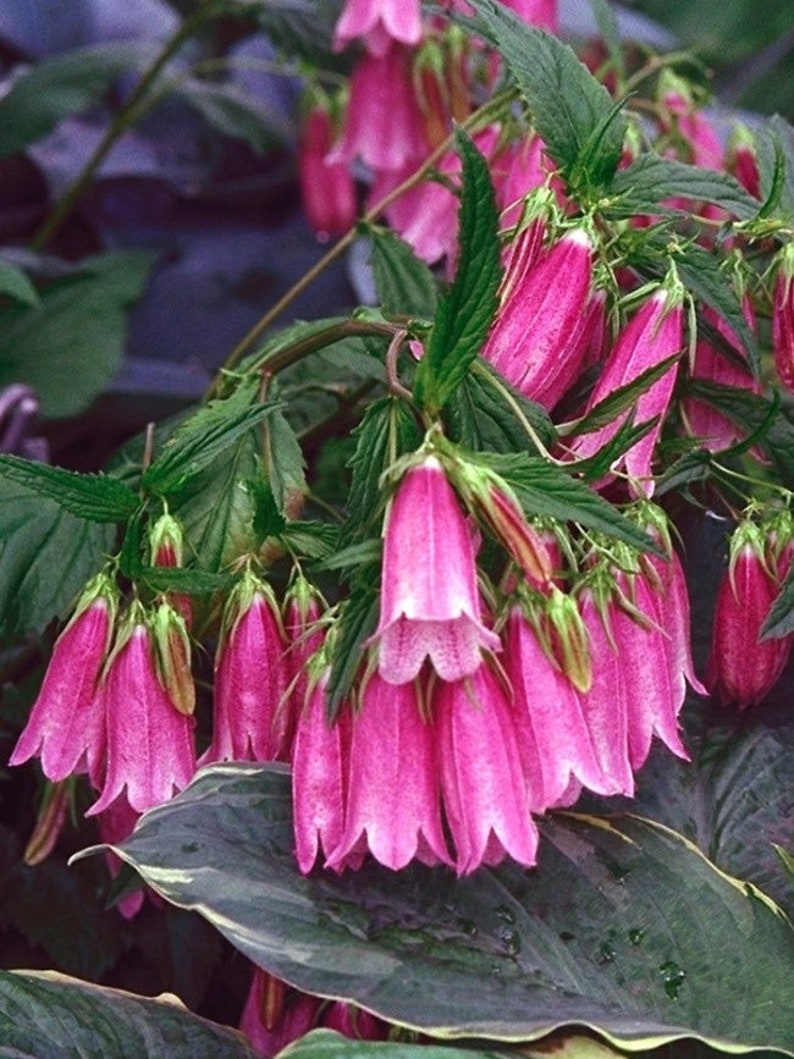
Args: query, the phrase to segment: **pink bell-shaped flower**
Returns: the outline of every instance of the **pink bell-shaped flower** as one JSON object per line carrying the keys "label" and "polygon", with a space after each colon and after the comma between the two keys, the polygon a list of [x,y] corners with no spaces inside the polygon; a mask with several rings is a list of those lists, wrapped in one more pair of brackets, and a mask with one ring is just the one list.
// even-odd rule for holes
{"label": "pink bell-shaped flower", "polygon": [[778,377],[788,391],[794,393],[794,242],[786,245],[779,255],[778,269],[775,282],[772,312],[773,350]]}
{"label": "pink bell-shaped flower", "polygon": [[288,761],[291,757],[294,735],[297,719],[306,704],[310,688],[309,678],[311,659],[322,647],[325,635],[325,625],[321,617],[328,606],[317,589],[299,573],[288,589],[283,604],[284,629],[287,647],[284,657],[286,665],[287,687],[287,700],[279,710],[277,728],[283,736],[281,757]]}
{"label": "pink bell-shaped flower", "polygon": [[432,722],[421,717],[415,684],[390,685],[375,672],[367,681],[351,720],[345,827],[339,846],[328,857],[327,866],[339,870],[343,869],[351,852],[357,865],[367,849],[377,861],[393,870],[400,870],[415,858],[427,864],[451,863],[442,831],[439,782],[434,752],[436,733]]}
{"label": "pink bell-shaped flower", "polygon": [[292,754],[293,819],[298,867],[305,875],[313,868],[321,849],[326,857],[337,849],[344,836],[346,778],[346,765],[348,757],[347,718],[343,713],[334,724],[328,723],[326,691],[329,671],[325,669],[317,677],[310,677],[310,690],[305,706],[298,716]]}
{"label": "pink bell-shaped flower", "polygon": [[[102,812],[97,817],[100,838],[103,844],[114,845],[121,842],[130,836],[141,814],[130,807],[125,797],[122,795]],[[142,886],[123,896],[115,905],[122,917],[127,920],[133,919],[142,908],[147,893]],[[111,876],[114,880],[121,870],[123,863],[116,853],[106,849],[104,856]]]}
{"label": "pink bell-shaped flower", "polygon": [[729,566],[718,590],[708,671],[708,685],[727,703],[734,703],[741,709],[759,703],[776,684],[788,660],[791,644],[791,637],[760,640],[761,630],[780,588],[776,572],[769,564],[765,536],[758,525],[747,519],[736,528],[731,539]]}
{"label": "pink bell-shaped flower", "polygon": [[550,392],[555,402],[577,376],[587,344],[584,329],[586,313],[582,313],[592,294],[592,243],[584,229],[578,228],[568,232],[552,246],[526,274],[523,283],[514,287],[511,297],[502,304],[482,351],[483,357],[526,396],[548,405]]}
{"label": "pink bell-shaped flower", "polygon": [[346,0],[340,16],[335,27],[333,43],[334,50],[342,50],[351,40],[362,39],[369,53],[382,58],[393,40],[409,46],[416,46],[422,38],[422,28],[421,8],[419,0]]}
{"label": "pink bell-shaped flower", "polygon": [[93,816],[102,812],[124,793],[131,808],[140,813],[165,801],[188,784],[195,770],[193,735],[193,719],[175,708],[156,674],[151,636],[142,606],[135,602],[117,638],[103,688],[107,734],[107,753],[104,785],[99,798],[86,813]]}
{"label": "pink bell-shaped flower", "polygon": [[240,1019],[239,1028],[248,1038],[257,1053],[265,1057],[275,1056],[293,1042],[304,1036],[317,1025],[323,1000],[295,989],[262,968],[254,966],[249,990]]}
{"label": "pink bell-shaped flower", "polygon": [[410,163],[419,164],[429,152],[423,117],[411,76],[411,55],[405,47],[393,43],[382,56],[366,55],[359,60],[351,76],[349,100],[341,139],[328,156],[329,163],[350,163],[359,158],[376,172],[401,170]]}
{"label": "pink bell-shaped flower", "polygon": [[[682,308],[683,290],[677,280],[671,280],[668,289],[659,288],[643,305],[621,332],[589,399],[586,413],[615,390],[629,384],[645,371],[682,350]],[[669,405],[676,379],[677,363],[673,365],[640,396],[636,403],[635,420],[638,424],[659,417],[659,422],[614,462],[613,469],[623,468],[641,492],[648,496],[652,495],[654,484],[651,469],[653,452],[661,430],[661,422]],[[574,438],[569,450],[578,458],[585,458],[593,455],[613,438],[629,414],[624,413],[596,431]]]}
{"label": "pink bell-shaped flower", "polygon": [[415,678],[428,655],[437,673],[445,680],[458,680],[474,673],[481,664],[482,650],[499,651],[500,639],[482,623],[472,533],[438,458],[428,455],[421,463],[408,470],[400,482],[385,521],[380,620],[373,641],[378,643],[378,668],[383,679],[392,684],[403,684]]}
{"label": "pink bell-shaped flower", "polygon": [[235,587],[227,600],[215,665],[213,736],[211,745],[202,757],[202,764],[226,760],[269,761],[278,758],[287,722],[285,698],[286,688],[285,638],[277,603],[269,585],[249,570]]}
{"label": "pink bell-shaped flower", "polygon": [[117,591],[109,578],[102,573],[87,586],[78,602],[74,615],[57,640],[38,695],[25,728],[20,736],[9,761],[9,765],[19,765],[37,755],[41,758],[42,771],[49,780],[56,782],[76,773],[87,772],[95,783],[99,781],[105,750],[105,714],[101,695],[98,690],[101,672],[109,650],[117,604]]}
{"label": "pink bell-shaped flower", "polygon": [[356,188],[348,163],[344,161],[331,161],[328,156],[335,138],[336,132],[330,100],[318,98],[315,92],[315,98],[301,122],[298,147],[298,177],[302,204],[310,225],[321,242],[342,235],[354,224],[357,214]]}
{"label": "pink bell-shaped flower", "polygon": [[538,811],[560,804],[573,781],[603,795],[617,793],[619,787],[601,768],[576,687],[544,650],[536,632],[521,607],[514,607],[509,614],[505,651],[505,668],[513,690],[516,710],[524,713],[531,730],[531,740],[523,740],[533,748],[534,760],[529,761],[531,771],[528,777],[531,790],[536,793]]}
{"label": "pink bell-shaped flower", "polygon": [[483,864],[495,866],[507,855],[522,865],[530,867],[536,863],[538,832],[531,814],[530,798],[520,754],[514,708],[507,699],[504,689],[487,665],[482,665],[471,678],[450,683],[440,681],[435,688],[432,705],[438,732],[437,752],[444,809],[455,849],[455,865],[458,875],[469,874]]}

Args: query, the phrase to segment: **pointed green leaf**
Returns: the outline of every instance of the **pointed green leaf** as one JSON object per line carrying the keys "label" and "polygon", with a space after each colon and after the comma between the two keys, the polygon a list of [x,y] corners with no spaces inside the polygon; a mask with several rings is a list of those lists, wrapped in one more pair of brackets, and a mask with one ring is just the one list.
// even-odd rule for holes
{"label": "pointed green leaf", "polygon": [[268,417],[265,428],[265,445],[264,468],[278,511],[283,515],[288,515],[290,511],[294,512],[307,490],[304,471],[305,463],[301,447],[294,430],[281,411],[275,408]]}
{"label": "pointed green leaf", "polygon": [[99,571],[113,545],[114,535],[112,527],[83,520],[69,513],[53,500],[42,498],[39,493],[9,480],[0,479],[0,635],[43,629],[53,618],[63,616],[89,578]]}
{"label": "pointed green leaf", "polygon": [[371,261],[378,297],[386,316],[404,316],[432,320],[436,312],[437,302],[436,282],[429,267],[417,257],[411,246],[390,230],[378,227],[370,229],[369,236],[372,244]]}
{"label": "pointed green leaf", "polygon": [[9,455],[0,455],[0,478],[16,483],[44,497],[53,500],[66,511],[80,518],[99,523],[110,523],[126,521],[140,505],[140,498],[121,481],[103,474],[87,474],[74,472]]}
{"label": "pointed green leaf", "polygon": [[653,541],[635,525],[627,520],[619,511],[591,488],[573,477],[563,469],[542,458],[519,454],[508,455],[487,453],[470,457],[475,461],[482,462],[498,473],[512,486],[525,513],[529,516],[548,516],[564,522],[575,522],[643,550],[659,551]]}
{"label": "pointed green leaf", "polygon": [[176,997],[169,995],[154,998],[142,997],[52,972],[51,971],[0,971],[0,1055],[22,1059],[63,1059],[67,1056],[79,1056],[83,1059],[129,1059],[134,1056],[159,1056],[177,1059],[255,1059],[257,1054],[242,1034],[199,1017],[186,1009]]}
{"label": "pointed green leaf", "polygon": [[721,206],[741,220],[745,220],[756,216],[760,208],[760,202],[752,196],[729,174],[652,154],[642,154],[626,168],[617,171],[609,187],[609,194],[619,196],[618,202],[610,206],[607,211],[610,216],[629,217],[638,214],[658,213],[660,203],[669,198],[684,198],[693,202],[705,202]]}
{"label": "pointed green leaf", "polygon": [[472,364],[470,372],[450,399],[445,410],[445,417],[451,438],[470,449],[508,453],[535,448],[535,438],[545,447],[551,447],[556,439],[555,429],[547,412],[542,406],[525,398],[504,379],[481,357]]}
{"label": "pointed green leaf", "polygon": [[674,354],[647,369],[635,377],[631,382],[613,390],[588,413],[574,424],[576,430],[560,430],[561,434],[574,432],[578,435],[598,430],[612,422],[619,414],[632,406],[640,395],[644,393],[680,359],[680,354]]}
{"label": "pointed green leaf", "polygon": [[435,321],[425,353],[418,365],[414,392],[417,402],[431,413],[439,412],[462,381],[485,341],[498,305],[497,293],[501,272],[497,209],[487,163],[467,135],[458,129],[455,140],[462,160],[462,191],[459,215],[459,249],[457,271],[451,288],[440,300]]}
{"label": "pointed green leaf", "polygon": [[164,496],[183,489],[188,481],[210,464],[222,453],[274,412],[278,406],[274,403],[255,403],[255,395],[251,386],[240,386],[231,397],[211,402],[184,421],[169,438],[142,478],[142,487],[157,495]]}
{"label": "pointed green leaf", "polygon": [[761,640],[784,637],[794,633],[794,566],[790,566],[783,585],[762,627]]}
{"label": "pointed green leaf", "polygon": [[363,645],[375,631],[377,624],[380,602],[377,584],[373,579],[360,576],[351,590],[350,596],[342,603],[336,625],[331,670],[327,688],[328,710],[331,717],[336,716],[361,666],[363,655]]}
{"label": "pointed green leaf", "polygon": [[615,111],[615,104],[604,86],[592,76],[570,47],[557,38],[532,27],[496,0],[470,0],[477,14],[476,25],[497,47],[530,108],[532,123],[544,141],[549,153],[573,187],[574,192],[599,189],[613,176],[621,156],[626,129],[625,117]]}
{"label": "pointed green leaf", "polygon": [[561,1025],[585,1025],[610,1042],[635,1049],[692,1037],[722,1049],[777,1048],[785,1055],[794,1055],[794,929],[773,902],[753,887],[724,874],[678,833],[635,816],[596,817],[563,813],[542,819],[538,867],[530,872],[508,862],[457,880],[450,870],[415,866],[396,873],[373,864],[341,876],[319,870],[302,877],[295,866],[289,775],[285,768],[238,763],[207,768],[174,800],[145,814],[134,832],[117,850],[167,901],[199,911],[252,960],[288,982],[311,993],[347,999],[397,1023],[445,1038],[474,1037],[513,1042],[535,1040]]}

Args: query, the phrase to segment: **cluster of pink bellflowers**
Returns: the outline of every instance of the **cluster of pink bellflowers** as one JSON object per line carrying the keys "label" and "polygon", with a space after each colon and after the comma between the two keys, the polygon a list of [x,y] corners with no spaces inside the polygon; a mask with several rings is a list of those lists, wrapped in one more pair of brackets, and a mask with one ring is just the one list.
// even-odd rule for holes
{"label": "cluster of pink bellflowers", "polygon": [[[190,601],[167,594],[150,603],[124,601],[111,571],[88,584],[53,653],[42,687],[10,762],[16,766],[37,755],[49,781],[84,773],[98,797],[90,809],[110,841],[125,836],[137,815],[184,788],[199,765],[225,760],[286,761],[292,763],[296,854],[300,870],[358,868],[368,854],[395,871],[416,860],[466,874],[509,856],[528,868],[536,863],[539,814],[574,802],[581,791],[629,795],[655,735],[685,759],[677,721],[687,683],[703,694],[690,659],[687,587],[663,511],[653,503],[653,455],[680,366],[685,294],[673,268],[663,281],[633,292],[637,305],[613,343],[608,340],[607,284],[601,284],[596,229],[574,219],[532,130],[515,140],[490,127],[477,141],[490,160],[501,215],[512,226],[498,313],[481,355],[522,393],[552,410],[584,369],[601,365],[584,413],[654,366],[661,376],[640,395],[633,415],[654,425],[612,465],[608,478],[627,482],[635,520],[658,545],[659,555],[573,534],[564,524],[532,525],[499,477],[463,463],[431,438],[393,473],[386,509],[378,627],[362,651],[357,678],[331,723],[327,688],[335,634],[334,614],[302,574],[295,577],[281,605],[253,559],[226,600],[217,644],[212,739],[196,757]],[[348,0],[337,28],[336,44],[363,41],[338,139],[316,109],[302,138],[304,185],[325,192],[307,207],[317,228],[331,235],[354,220],[356,203],[349,165],[366,163],[375,199],[398,185],[471,107],[470,51],[483,45],[421,18],[418,3]],[[760,640],[760,631],[790,563],[791,526],[784,511],[768,524],[750,514],[733,535],[729,569],[718,600],[707,684],[739,708],[760,701],[783,671],[790,640]],[[394,201],[387,218],[428,261],[454,254],[456,200],[441,183],[424,183]],[[671,143],[700,165],[725,165],[723,147],[680,89],[668,89],[662,103]],[[773,338],[780,379],[794,382],[794,255],[788,246],[778,256],[773,309]],[[690,364],[691,375],[755,390],[735,336],[714,316],[712,323],[737,353],[731,361],[699,337]],[[680,412],[687,429],[716,451],[735,442],[738,428],[713,408],[688,397]],[[183,534],[176,519],[164,514],[150,533],[151,562],[180,565]],[[560,459],[585,459],[609,443],[627,419],[626,411],[598,430],[568,438]],[[477,558],[485,534],[511,559],[499,584],[490,582]],[[552,31],[557,27],[555,3],[510,3],[521,17]],[[735,173],[757,195],[757,175],[751,155],[736,148],[730,157]],[[459,162],[451,153],[438,167],[453,177]],[[342,185],[348,189],[350,210],[340,208]]]}

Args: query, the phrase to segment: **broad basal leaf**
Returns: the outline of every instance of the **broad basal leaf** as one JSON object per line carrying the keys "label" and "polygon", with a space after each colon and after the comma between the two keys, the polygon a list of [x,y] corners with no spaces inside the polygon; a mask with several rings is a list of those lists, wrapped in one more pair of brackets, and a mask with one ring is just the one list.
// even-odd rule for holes
{"label": "broad basal leaf", "polygon": [[189,1011],[172,995],[146,998],[46,971],[0,971],[0,1055],[25,1059],[62,1059],[66,1056],[79,1056],[83,1059],[128,1059],[132,1057],[161,1056],[170,1059],[256,1059],[256,1054],[242,1034],[199,1017]]}
{"label": "broad basal leaf", "polygon": [[132,515],[140,503],[138,496],[121,481],[103,474],[82,474],[0,453],[0,478],[23,486],[31,491],[56,502],[66,511],[83,519],[101,523],[122,522]]}
{"label": "broad basal leaf", "polygon": [[[354,1040],[328,1030],[316,1030],[301,1038],[279,1053],[278,1059],[508,1059],[509,1052],[493,1049],[476,1049],[424,1043],[390,1042],[381,1042]],[[555,1059],[565,1059],[565,1053],[555,1053]],[[570,1055],[566,1059],[588,1059]],[[610,1059],[607,1055],[601,1059]]]}
{"label": "broad basal leaf", "polygon": [[0,294],[29,306],[34,306],[38,304],[39,300],[38,292],[24,271],[8,262],[0,260]]}
{"label": "broad basal leaf", "polygon": [[626,124],[604,86],[593,77],[571,49],[560,40],[533,27],[495,0],[470,0],[477,14],[476,24],[497,47],[530,108],[533,125],[544,141],[550,155],[576,191],[594,189],[606,183],[614,174],[622,153]]}
{"label": "broad basal leaf", "polygon": [[157,55],[160,45],[156,39],[126,43],[105,43],[81,48],[40,61],[16,78],[10,88],[0,100],[0,157],[14,153],[39,140],[52,130],[61,119],[74,112],[79,112],[100,101],[116,79],[126,72],[143,68]]}
{"label": "broad basal leaf", "polygon": [[397,874],[373,864],[341,876],[319,870],[302,878],[294,863],[289,774],[283,767],[233,764],[203,769],[183,794],[145,815],[134,832],[117,850],[166,900],[198,911],[255,962],[304,991],[350,1000],[397,1023],[443,1037],[475,1037],[505,1041],[533,1040],[564,1024],[587,1025],[611,1041],[634,1049],[691,1036],[726,1050],[759,1047],[794,1055],[794,929],[772,902],[755,889],[719,872],[702,854],[675,832],[638,817],[593,817],[562,813],[543,820],[538,868],[529,872],[510,863],[457,880],[449,869],[414,867]]}
{"label": "broad basal leaf", "polygon": [[60,616],[76,598],[86,581],[100,569],[107,554],[112,550],[114,535],[112,527],[86,521],[70,514],[55,502],[15,482],[0,478],[0,635],[43,629],[54,617]]}
{"label": "broad basal leaf", "polygon": [[51,418],[72,416],[82,411],[107,384],[120,366],[124,344],[127,311],[140,295],[152,263],[151,254],[134,251],[117,251],[84,261],[79,273],[54,282],[42,292],[38,306],[11,305],[0,309],[0,387],[17,381],[29,384],[38,394],[43,415]]}
{"label": "broad basal leaf", "polygon": [[497,229],[498,215],[487,163],[469,138],[459,130],[455,139],[462,162],[462,194],[459,215],[459,253],[455,279],[448,293],[440,300],[433,329],[424,355],[418,365],[414,392],[417,402],[433,414],[441,409],[465,376],[484,342],[497,308],[497,292],[501,273],[500,248]]}

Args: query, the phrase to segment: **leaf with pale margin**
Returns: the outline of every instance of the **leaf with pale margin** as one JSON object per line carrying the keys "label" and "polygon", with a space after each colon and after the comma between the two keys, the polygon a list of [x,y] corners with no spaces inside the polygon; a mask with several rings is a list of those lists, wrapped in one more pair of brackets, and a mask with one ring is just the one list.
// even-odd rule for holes
{"label": "leaf with pale margin", "polygon": [[[278,1059],[510,1059],[511,1053],[498,1050],[440,1045],[391,1041],[387,1042],[378,1041],[354,1040],[329,1030],[315,1030],[291,1044],[278,1054]],[[554,1059],[588,1059],[584,1054],[580,1056],[555,1050]],[[605,1055],[599,1057],[594,1054],[589,1059],[610,1059]],[[531,1054],[525,1054],[524,1059],[532,1059]]]}
{"label": "leaf with pale margin", "polygon": [[780,592],[775,600],[769,613],[762,627],[760,640],[779,638],[794,633],[794,565],[790,566]]}
{"label": "leaf with pale margin", "polygon": [[55,57],[44,59],[16,78],[10,88],[0,100],[0,158],[15,153],[36,142],[53,130],[60,120],[73,113],[80,112],[99,102],[118,77],[133,70],[141,70],[155,58],[160,48],[159,42],[153,39],[128,43],[106,43],[79,48]]}
{"label": "leaf with pale margin", "polygon": [[255,426],[274,412],[278,405],[274,402],[255,404],[255,394],[249,386],[241,386],[231,397],[211,402],[182,423],[166,442],[161,453],[154,460],[142,478],[142,487],[155,494],[164,496],[183,489],[188,482]]}
{"label": "leaf with pale margin", "polygon": [[63,616],[89,578],[98,572],[113,546],[114,534],[112,527],[86,521],[68,513],[60,505],[17,483],[0,478],[0,636],[42,629],[54,618]]}
{"label": "leaf with pale margin", "polygon": [[140,498],[121,481],[103,474],[78,473],[13,456],[0,454],[0,478],[16,483],[44,497],[54,501],[67,512],[80,518],[99,523],[115,523],[124,521],[132,515],[140,505]]}
{"label": "leaf with pale margin", "polygon": [[544,446],[551,447],[556,439],[555,429],[547,412],[542,406],[525,398],[482,359],[478,358],[472,365],[471,370],[449,401],[445,410],[445,417],[451,438],[468,448],[477,451],[511,452],[536,448],[534,437]]}
{"label": "leaf with pale margin", "polygon": [[474,462],[481,462],[502,476],[514,490],[524,512],[528,516],[550,517],[564,522],[574,522],[645,551],[660,552],[657,546],[647,535],[592,489],[545,459],[521,454],[501,454],[479,453],[468,457]]}
{"label": "leaf with pale margin", "polygon": [[650,154],[642,154],[627,167],[616,172],[609,187],[609,195],[617,195],[619,199],[605,210],[608,216],[623,217],[659,212],[659,206],[665,199],[682,198],[695,202],[701,201],[721,206],[741,220],[753,218],[758,214],[761,203],[747,192],[737,180],[729,174]]}
{"label": "leaf with pale margin", "polygon": [[371,240],[371,254],[370,261],[374,276],[377,293],[384,313],[388,316],[404,316],[432,320],[436,312],[437,304],[436,282],[430,269],[415,253],[412,247],[389,229],[374,227],[368,233]]}
{"label": "leaf with pale margin", "polygon": [[776,1048],[789,1056],[794,1035],[794,930],[776,906],[756,889],[723,874],[678,833],[633,816],[595,817],[561,813],[538,821],[542,834],[537,869],[528,872],[510,861],[459,880],[448,870],[415,865],[396,873],[372,863],[341,876],[319,870],[302,877],[295,864],[289,775],[285,767],[238,763],[207,768],[174,800],[145,814],[131,836],[115,850],[169,902],[199,911],[254,962],[291,984],[310,993],[347,999],[395,1023],[445,1038],[472,1037],[515,1042],[536,1039],[564,1025],[586,1026],[613,1043],[635,1049],[692,1037],[726,1050],[750,1046]]}
{"label": "leaf with pale margin", "polygon": [[0,294],[8,297],[27,306],[36,306],[40,300],[37,290],[25,272],[21,269],[7,262],[0,260]]}
{"label": "leaf with pale margin", "polygon": [[497,295],[501,274],[498,216],[488,164],[466,134],[459,129],[456,133],[456,145],[462,159],[462,193],[459,213],[458,262],[455,278],[449,290],[440,300],[433,328],[424,354],[417,368],[414,396],[419,405],[432,413],[440,411],[463,380],[484,343],[498,306]]}
{"label": "leaf with pale margin", "polygon": [[39,305],[32,307],[14,304],[0,308],[0,386],[21,382],[31,385],[39,398],[43,415],[50,418],[73,416],[85,409],[110,381],[120,366],[124,347],[127,311],[141,294],[153,261],[152,254],[136,251],[114,251],[82,262],[80,271],[55,281],[41,292]]}
{"label": "leaf with pale margin", "polygon": [[51,971],[0,971],[0,1055],[22,1059],[60,1059],[73,1055],[88,1059],[129,1059],[133,1056],[166,1056],[171,1059],[256,1059],[257,1054],[242,1034],[193,1014],[174,996],[166,995],[156,998],[143,997],[52,972]]}
{"label": "leaf with pale margin", "polygon": [[492,0],[470,0],[477,14],[474,25],[497,46],[531,111],[532,124],[544,141],[549,153],[575,192],[600,189],[610,180],[620,162],[627,125],[605,87],[592,76],[570,47],[558,39],[529,25],[508,9]]}

